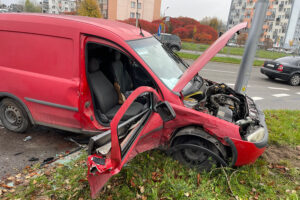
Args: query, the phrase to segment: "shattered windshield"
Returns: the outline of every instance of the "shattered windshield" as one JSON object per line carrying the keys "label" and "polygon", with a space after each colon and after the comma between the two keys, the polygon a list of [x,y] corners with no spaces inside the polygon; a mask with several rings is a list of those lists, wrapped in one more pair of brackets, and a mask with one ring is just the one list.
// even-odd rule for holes
{"label": "shattered windshield", "polygon": [[184,72],[186,68],[172,53],[165,49],[163,45],[156,39],[153,37],[147,38],[139,40],[129,41],[128,43],[146,63],[151,69],[162,81],[169,89],[173,89],[177,83]]}

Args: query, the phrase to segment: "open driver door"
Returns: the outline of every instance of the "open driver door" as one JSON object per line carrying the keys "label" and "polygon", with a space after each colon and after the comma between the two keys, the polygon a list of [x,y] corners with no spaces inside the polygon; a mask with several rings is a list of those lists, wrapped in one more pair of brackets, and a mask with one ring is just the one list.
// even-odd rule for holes
{"label": "open driver door", "polygon": [[[90,185],[91,195],[93,199],[113,175],[117,174],[122,169],[123,165],[139,153],[136,148],[137,143],[140,141],[146,147],[143,151],[152,149],[158,147],[160,144],[161,135],[163,130],[163,123],[171,120],[175,118],[175,113],[174,111],[168,102],[162,102],[160,97],[154,88],[142,86],[135,90],[128,98],[120,108],[110,123],[110,130],[93,137],[90,140],[89,146],[88,167],[88,180]],[[130,119],[126,119],[126,113],[132,104],[137,102],[143,104],[143,110],[138,114]],[[147,140],[143,139],[151,135],[156,137]],[[141,140],[145,140],[144,144]]]}

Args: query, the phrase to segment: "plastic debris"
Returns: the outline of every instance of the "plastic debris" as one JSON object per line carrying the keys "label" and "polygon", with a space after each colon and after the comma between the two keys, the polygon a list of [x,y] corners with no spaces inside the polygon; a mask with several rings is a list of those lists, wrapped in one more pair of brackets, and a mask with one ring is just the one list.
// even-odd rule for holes
{"label": "plastic debris", "polygon": [[23,141],[25,142],[31,140],[33,138],[31,136],[27,136]]}

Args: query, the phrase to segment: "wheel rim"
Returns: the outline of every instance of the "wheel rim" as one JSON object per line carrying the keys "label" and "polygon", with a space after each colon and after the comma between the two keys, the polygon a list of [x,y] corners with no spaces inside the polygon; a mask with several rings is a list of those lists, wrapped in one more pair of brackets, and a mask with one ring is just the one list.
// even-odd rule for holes
{"label": "wheel rim", "polygon": [[19,109],[14,106],[10,106],[12,105],[8,106],[7,106],[4,112],[5,119],[12,125],[18,127],[20,127],[22,123],[22,115]]}
{"label": "wheel rim", "polygon": [[294,75],[291,79],[292,86],[293,85],[298,85],[300,82],[300,76],[298,75]]}
{"label": "wheel rim", "polygon": [[191,149],[185,149],[181,151],[181,153],[186,162],[190,164],[195,166],[200,165],[208,159],[208,155],[200,151],[195,150]]}

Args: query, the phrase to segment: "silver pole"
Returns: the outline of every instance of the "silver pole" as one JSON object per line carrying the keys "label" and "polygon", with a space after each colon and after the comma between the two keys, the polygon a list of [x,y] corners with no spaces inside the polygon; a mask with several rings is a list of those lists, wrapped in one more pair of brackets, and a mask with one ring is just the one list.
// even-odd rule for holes
{"label": "silver pole", "polygon": [[137,0],[137,4],[136,17],[136,27],[138,27],[138,4],[139,0]]}
{"label": "silver pole", "polygon": [[269,1],[267,0],[258,0],[256,3],[255,7],[255,11],[248,37],[245,47],[245,48],[242,60],[237,79],[235,85],[235,91],[245,94],[248,82],[248,81],[250,77],[255,56],[258,43],[262,31],[262,27],[265,19]]}

